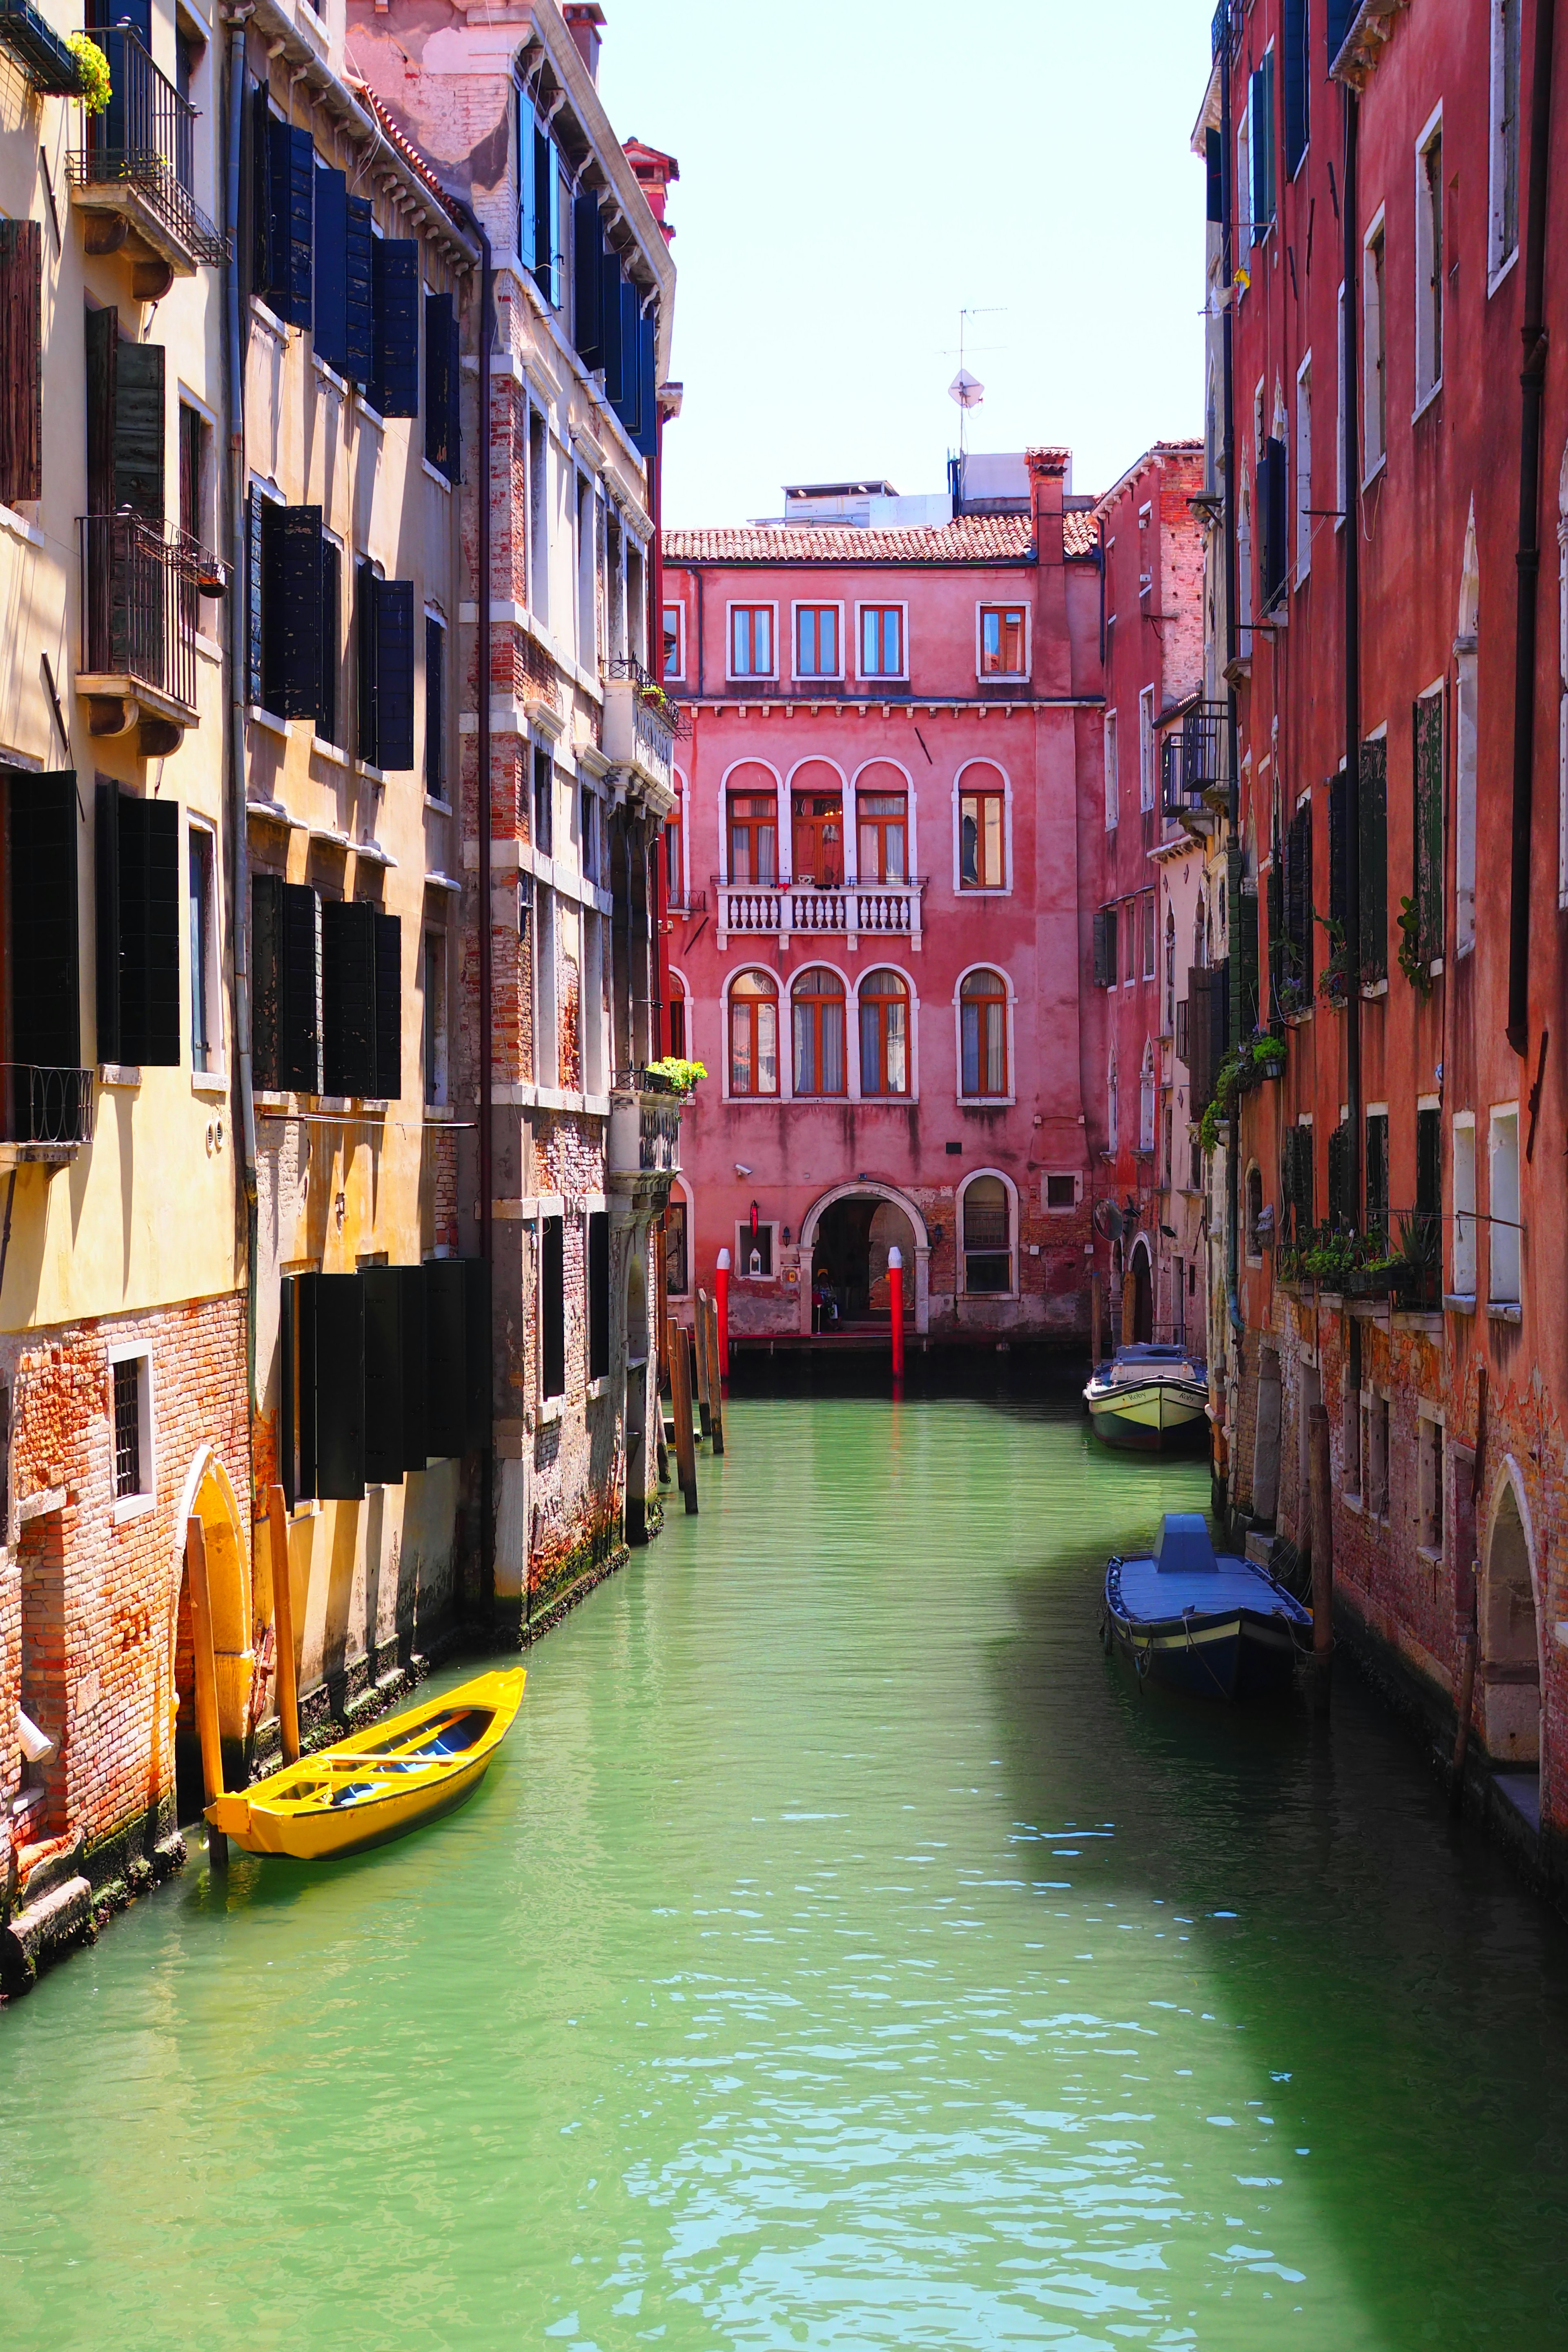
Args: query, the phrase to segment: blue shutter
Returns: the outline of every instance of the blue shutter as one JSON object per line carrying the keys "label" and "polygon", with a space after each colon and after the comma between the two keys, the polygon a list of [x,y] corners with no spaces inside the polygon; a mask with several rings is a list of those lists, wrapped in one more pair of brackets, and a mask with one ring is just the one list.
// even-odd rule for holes
{"label": "blue shutter", "polygon": [[658,349],[658,318],[656,310],[651,306],[639,320],[640,415],[634,439],[639,455],[649,460],[658,455],[657,352]]}
{"label": "blue shutter", "polygon": [[1205,131],[1206,217],[1207,223],[1218,225],[1224,220],[1223,152],[1220,132],[1211,128]]}
{"label": "blue shutter", "polygon": [[315,357],[342,375],[348,374],[347,181],[344,173],[317,165],[315,179],[315,237],[312,338]]}
{"label": "blue shutter", "polygon": [[1326,51],[1325,70],[1331,71],[1335,59],[1343,45],[1352,21],[1357,13],[1360,0],[1326,0],[1325,15],[1326,29]]}
{"label": "blue shutter", "polygon": [[436,293],[426,297],[426,457],[453,484],[460,480],[460,361],[458,331],[454,296],[449,293]]}
{"label": "blue shutter", "polygon": [[282,719],[317,719],[321,703],[321,654],[323,620],[322,509],[318,506],[283,507],[268,501],[263,510],[263,701],[266,708]]}
{"label": "blue shutter", "polygon": [[444,671],[446,654],[446,632],[440,622],[427,614],[426,620],[426,751],[425,781],[426,794],[435,799],[446,800],[445,749]]}
{"label": "blue shutter", "polygon": [[526,268],[531,268],[534,254],[536,203],[533,145],[536,126],[531,104],[519,91],[517,115],[518,253]]}
{"label": "blue shutter", "polygon": [[368,388],[374,372],[374,315],[372,205],[368,198],[348,196],[345,207],[345,361],[347,375],[362,388]]}
{"label": "blue shutter", "polygon": [[374,1484],[402,1484],[405,1466],[405,1412],[403,1393],[405,1353],[402,1327],[405,1268],[389,1265],[363,1267],[359,1278],[363,1291],[365,1330],[365,1476]]}
{"label": "blue shutter", "polygon": [[264,644],[264,598],[263,577],[266,499],[253,484],[248,492],[247,523],[247,703],[254,708],[263,704]]}
{"label": "blue shutter", "polygon": [[257,288],[279,316],[293,324],[310,324],[315,161],[313,142],[310,130],[295,127],[268,115],[266,121],[265,226],[264,251],[258,251],[258,262],[265,259],[265,275]]}
{"label": "blue shutter", "polygon": [[603,240],[598,198],[592,191],[577,194],[574,203],[574,340],[584,366],[591,372],[601,366],[603,344],[600,289]]}
{"label": "blue shutter", "polygon": [[376,665],[377,635],[375,604],[378,581],[372,563],[366,558],[359,563],[356,573],[354,622],[357,680],[357,750],[360,760],[372,767],[378,767]]}
{"label": "blue shutter", "polygon": [[533,136],[533,273],[537,286],[553,308],[556,304],[555,259],[557,249],[558,185],[553,150],[549,138],[535,126]]}
{"label": "blue shutter", "polygon": [[605,378],[605,396],[614,406],[622,397],[624,380],[622,271],[618,255],[606,242],[603,249],[600,285],[600,354]]}
{"label": "blue shutter", "polygon": [[1286,175],[1294,178],[1308,144],[1310,109],[1307,37],[1308,16],[1307,0],[1284,0],[1282,28],[1284,145]]}
{"label": "blue shutter", "polygon": [[412,770],[415,765],[414,689],[415,669],[414,592],[412,582],[380,581],[374,584],[376,728],[377,765],[386,772]]}
{"label": "blue shutter", "polygon": [[615,409],[628,436],[635,439],[640,429],[641,419],[640,296],[631,278],[623,277],[621,286],[622,330],[622,391]]}
{"label": "blue shutter", "polygon": [[418,347],[419,248],[416,240],[381,238],[374,242],[372,261],[374,358],[371,401],[383,416],[415,416],[418,413]]}

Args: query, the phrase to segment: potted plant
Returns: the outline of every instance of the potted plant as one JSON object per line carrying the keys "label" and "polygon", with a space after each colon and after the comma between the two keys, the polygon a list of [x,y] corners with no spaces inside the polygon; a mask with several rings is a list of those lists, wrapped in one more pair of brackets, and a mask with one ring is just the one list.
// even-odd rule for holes
{"label": "potted plant", "polygon": [[109,107],[111,92],[110,66],[103,49],[84,32],[73,32],[66,36],[65,44],[76,63],[78,80],[77,94],[86,114],[96,117]]}
{"label": "potted plant", "polygon": [[672,1055],[647,1066],[643,1073],[644,1091],[676,1095],[689,1101],[697,1084],[708,1076],[705,1066],[698,1061]]}

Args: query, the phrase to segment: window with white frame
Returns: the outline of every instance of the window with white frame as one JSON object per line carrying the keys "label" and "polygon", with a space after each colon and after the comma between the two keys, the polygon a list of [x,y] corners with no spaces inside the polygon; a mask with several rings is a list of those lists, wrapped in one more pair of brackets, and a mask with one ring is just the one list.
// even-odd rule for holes
{"label": "window with white frame", "polygon": [[1382,210],[1366,236],[1363,247],[1363,479],[1369,480],[1386,457],[1387,429],[1385,320],[1385,239]]}
{"label": "window with white frame", "polygon": [[1018,677],[1026,675],[1026,614],[1022,605],[984,605],[979,611],[979,675],[987,677]]}
{"label": "window with white frame", "polygon": [[447,1103],[447,941],[445,930],[431,929],[425,931],[423,944],[423,1030],[424,1099],[427,1107],[439,1108]]}
{"label": "window with white frame", "polygon": [[905,672],[905,634],[903,607],[896,605],[864,605],[859,608],[859,668],[861,679],[900,679]]}
{"label": "window with white frame", "polygon": [[1473,1112],[1455,1114],[1452,1133],[1452,1181],[1453,1214],[1450,1286],[1455,1297],[1474,1298],[1477,1286],[1477,1177],[1475,1124]]}
{"label": "window with white frame", "polygon": [[1156,798],[1156,761],[1154,719],[1155,698],[1153,686],[1141,688],[1139,701],[1139,762],[1140,810],[1144,814],[1154,809]]}
{"label": "window with white frame", "polygon": [[965,1294],[970,1296],[1005,1295],[1013,1290],[1012,1203],[1009,1189],[999,1175],[979,1173],[967,1181],[960,1205]]}
{"label": "window with white frame", "polygon": [[667,680],[680,680],[684,678],[684,609],[682,604],[667,604],[662,607],[662,676]]}
{"label": "window with white frame", "polygon": [[1110,1156],[1114,1157],[1119,1150],[1119,1086],[1116,1055],[1113,1048],[1108,1061],[1107,1096],[1107,1150]]}
{"label": "window with white frame", "polygon": [[837,679],[841,676],[840,613],[837,604],[798,604],[795,610],[795,672],[797,679]]}
{"label": "window with white frame", "polygon": [[1516,1105],[1492,1110],[1489,1144],[1489,1301],[1494,1305],[1517,1305],[1521,1298],[1521,1274],[1519,1121]]}
{"label": "window with white frame", "polygon": [[770,1280],[775,1277],[778,1228],[776,1223],[758,1220],[754,1230],[749,1218],[736,1223],[735,1272],[742,1278]]}
{"label": "window with white frame", "polygon": [[1311,361],[1310,352],[1298,370],[1296,407],[1295,465],[1297,564],[1296,574],[1298,584],[1308,577],[1310,567],[1312,539],[1312,440]]}
{"label": "window with white frame", "polygon": [[752,678],[772,678],[774,674],[773,609],[771,605],[732,605],[730,612],[730,676],[732,679]]}
{"label": "window with white frame", "polygon": [[968,972],[960,985],[960,1093],[966,1099],[1006,1098],[1010,1093],[1006,984],[1002,975],[994,970],[983,969]]}
{"label": "window with white frame", "polygon": [[1105,714],[1104,733],[1105,825],[1108,831],[1117,828],[1119,810],[1117,716],[1113,710]]}
{"label": "window with white frame", "polygon": [[1490,130],[1489,234],[1489,265],[1493,282],[1512,259],[1518,249],[1521,160],[1521,32],[1523,0],[1491,0],[1490,47]]}
{"label": "window with white frame", "polygon": [[1429,399],[1441,382],[1443,368],[1443,128],[1440,110],[1431,120],[1417,143],[1415,157],[1415,401],[1418,408]]}
{"label": "window with white frame", "polygon": [[142,1497],[151,1502],[153,1495],[153,1468],[151,1356],[145,1346],[112,1346],[109,1352],[111,1386],[112,1491],[116,1506],[133,1505]]}

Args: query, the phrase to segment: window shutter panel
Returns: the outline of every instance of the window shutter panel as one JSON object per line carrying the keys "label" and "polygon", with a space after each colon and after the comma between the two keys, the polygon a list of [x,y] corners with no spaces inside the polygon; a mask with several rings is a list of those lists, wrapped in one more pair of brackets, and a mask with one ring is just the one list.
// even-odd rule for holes
{"label": "window shutter panel", "polygon": [[564,1279],[564,1224],[562,1216],[547,1216],[541,1220],[540,1234],[541,1298],[539,1318],[542,1392],[547,1398],[563,1394],[565,1384]]}
{"label": "window shutter panel", "polygon": [[345,362],[347,375],[363,388],[369,386],[374,372],[374,322],[373,273],[373,210],[370,199],[350,195],[345,204]]}
{"label": "window shutter panel", "polygon": [[426,791],[431,798],[446,799],[445,680],[446,631],[438,621],[426,615]]}
{"label": "window shutter panel", "polygon": [[1435,1109],[1417,1110],[1416,1126],[1416,1210],[1424,1215],[1432,1216],[1440,1212],[1442,1203],[1441,1177],[1441,1113]]}
{"label": "window shutter panel", "polygon": [[1211,978],[1210,1003],[1213,1031],[1211,1049],[1213,1068],[1215,1074],[1232,1041],[1231,1016],[1231,972],[1233,958],[1228,956],[1214,967]]}
{"label": "window shutter panel", "polygon": [[586,1255],[588,1328],[588,1376],[591,1381],[607,1377],[610,1367],[610,1223],[608,1212],[592,1211],[587,1218]]}
{"label": "window shutter panel", "polygon": [[1117,908],[1111,907],[1106,910],[1107,971],[1106,986],[1116,986],[1119,977],[1119,917]]}
{"label": "window shutter panel", "polygon": [[1271,49],[1265,53],[1260,68],[1263,115],[1260,147],[1264,168],[1263,193],[1265,209],[1259,217],[1272,223],[1276,211],[1276,165],[1277,125],[1275,98],[1275,52]]}
{"label": "window shutter panel", "polygon": [[1260,574],[1263,604],[1266,610],[1284,593],[1288,577],[1288,460],[1285,442],[1272,437],[1265,443],[1258,468],[1258,501],[1261,531]]}
{"label": "window shutter panel", "polygon": [[1206,217],[1208,224],[1222,224],[1224,216],[1223,157],[1222,143],[1218,131],[1210,128],[1205,132]]}
{"label": "window shutter panel", "polygon": [[1242,921],[1243,853],[1238,845],[1231,845],[1226,852],[1226,938],[1230,947],[1226,961],[1227,982],[1226,1027],[1230,1036],[1239,1036],[1241,1029],[1241,959],[1238,950]]}
{"label": "window shutter panel", "polygon": [[1343,927],[1348,918],[1347,866],[1348,852],[1348,790],[1346,774],[1342,771],[1329,780],[1328,804],[1329,837],[1329,894],[1328,913],[1331,920]]}
{"label": "window shutter panel", "polygon": [[12,1050],[16,1062],[36,1067],[76,1069],[80,1062],[78,908],[78,794],[75,771],[43,772],[11,772],[5,780]]}
{"label": "window shutter panel", "polygon": [[1098,910],[1093,917],[1092,950],[1093,962],[1093,985],[1103,988],[1109,984],[1107,927],[1107,917],[1104,910]]}
{"label": "window shutter panel", "polygon": [[120,930],[120,792],[114,784],[100,781],[95,787],[95,941],[97,1058],[100,1064],[119,1064],[124,1057],[121,1052],[121,961]]}
{"label": "window shutter panel", "polygon": [[1335,60],[1345,41],[1350,23],[1359,5],[1359,0],[1326,0],[1325,13],[1326,29],[1326,55],[1325,70],[1331,71]]}
{"label": "window shutter panel", "polygon": [[87,404],[88,504],[90,515],[111,514],[115,501],[116,398],[120,344],[117,310],[110,308],[86,313],[84,324]]}
{"label": "window shutter panel", "polygon": [[363,1291],[364,1346],[364,1475],[368,1483],[401,1485],[405,1467],[403,1386],[405,1356],[401,1328],[405,1269],[388,1265],[364,1267],[358,1276]]}
{"label": "window shutter panel", "polygon": [[1360,756],[1359,814],[1361,978],[1369,983],[1387,976],[1386,746],[1386,738],[1362,744]]}
{"label": "window shutter panel", "polygon": [[375,946],[373,908],[362,902],[324,901],[321,909],[323,1093],[335,1097],[374,1097],[375,1091]]}
{"label": "window shutter panel", "polygon": [[623,276],[621,282],[622,393],[616,410],[629,436],[635,440],[640,430],[640,298],[630,278]]}
{"label": "window shutter panel", "polygon": [[9,505],[42,495],[41,441],[42,329],[41,322],[42,249],[40,223],[28,220],[0,220],[0,500]]}
{"label": "window shutter panel", "polygon": [[558,216],[558,192],[553,152],[549,138],[535,126],[533,133],[534,225],[533,274],[540,289],[553,308],[557,300],[554,261],[557,245],[555,226]]}
{"label": "window shutter panel", "polygon": [[1264,161],[1266,149],[1261,68],[1251,72],[1248,81],[1248,111],[1251,179],[1250,207],[1254,241],[1260,237],[1268,217],[1265,203]]}
{"label": "window shutter panel", "polygon": [[603,268],[603,235],[597,195],[584,191],[574,199],[574,335],[577,352],[585,368],[592,372],[602,364],[603,340],[600,286]]}
{"label": "window shutter panel", "polygon": [[297,1277],[284,1276],[279,1285],[279,1391],[277,1454],[279,1476],[287,1507],[291,1510],[300,1498],[299,1480],[296,1362],[297,1333]]}
{"label": "window shutter panel", "polygon": [[1312,993],[1314,964],[1311,803],[1307,802],[1291,822],[1288,892],[1287,921],[1297,980],[1304,1003],[1310,1002]]}
{"label": "window shutter panel", "polygon": [[466,1449],[466,1278],[461,1259],[430,1260],[424,1266],[426,1341],[426,1438],[430,1456],[458,1457]]}
{"label": "window shutter panel", "polygon": [[419,283],[418,245],[414,239],[373,239],[372,268],[374,349],[374,377],[370,394],[373,404],[383,415],[413,417],[418,414],[418,318]]}
{"label": "window shutter panel", "polygon": [[363,559],[357,568],[354,622],[357,678],[357,747],[360,760],[375,768],[380,766],[377,735],[378,699],[376,668],[377,635],[376,615],[377,579],[370,561]]}
{"label": "window shutter panel", "polygon": [[1208,969],[1194,966],[1189,970],[1187,1008],[1187,1064],[1189,1074],[1189,1118],[1198,1120],[1213,1097],[1212,1019],[1209,998],[1214,973]]}
{"label": "window shutter panel", "polygon": [[281,892],[281,960],[279,1002],[279,1062],[278,1082],[283,1087],[311,1095],[321,1092],[320,1038],[321,961],[319,900],[310,886],[284,884]]}
{"label": "window shutter panel", "polygon": [[283,880],[280,876],[258,873],[252,877],[250,959],[251,990],[251,1033],[253,1079],[257,1087],[268,1091],[281,1089],[281,1011],[283,982]]}
{"label": "window shutter panel", "polygon": [[1386,1234],[1388,1219],[1387,1174],[1387,1117],[1383,1113],[1368,1116],[1365,1122],[1365,1165],[1366,1229]]}
{"label": "window shutter panel", "polygon": [[1342,1122],[1330,1134],[1328,1154],[1328,1213],[1331,1225],[1339,1228],[1353,1222],[1353,1206],[1349,1198],[1350,1129],[1347,1122]]}
{"label": "window shutter panel", "polygon": [[426,454],[428,461],[454,484],[460,478],[459,443],[460,389],[458,332],[454,297],[448,292],[426,297]]}
{"label": "window shutter panel", "polygon": [[377,765],[386,772],[411,770],[415,767],[415,725],[414,591],[412,582],[378,581],[374,594],[376,643],[375,666]]}
{"label": "window shutter panel", "polygon": [[405,1471],[424,1471],[427,1457],[427,1377],[426,1288],[424,1265],[411,1265],[395,1268],[401,1294],[399,1305],[399,1338],[402,1353],[400,1396],[402,1421],[402,1465]]}
{"label": "window shutter panel", "polygon": [[1309,133],[1309,87],[1307,26],[1307,0],[1284,0],[1282,30],[1284,144],[1286,177],[1293,178],[1305,152]]}
{"label": "window shutter panel", "polygon": [[536,194],[533,153],[535,120],[531,104],[519,90],[516,124],[517,139],[518,234],[517,251],[525,267],[531,268],[536,239]]}
{"label": "window shutter panel", "polygon": [[275,151],[272,134],[276,122],[269,110],[268,86],[258,81],[252,90],[250,121],[251,192],[251,260],[252,291],[270,305],[276,288],[286,274],[282,257],[279,208],[274,200]]}
{"label": "window shutter panel", "polygon": [[321,581],[321,630],[319,652],[320,698],[314,720],[321,740],[337,746],[341,740],[340,699],[341,550],[323,536],[320,542]]}
{"label": "window shutter panel", "polygon": [[346,174],[316,163],[314,169],[314,257],[312,312],[312,345],[315,357],[345,377],[349,373],[348,273],[348,200]]}
{"label": "window shutter panel", "polygon": [[254,485],[248,490],[247,518],[247,701],[253,707],[264,706],[265,671],[265,585],[266,512],[269,503]]}
{"label": "window shutter panel", "polygon": [[358,1273],[315,1276],[315,1414],[316,1493],[323,1499],[362,1500],[366,1473],[366,1376],[364,1288]]}
{"label": "window shutter panel", "polygon": [[1237,1041],[1257,1030],[1260,1021],[1259,953],[1259,910],[1256,884],[1248,890],[1244,877],[1239,898],[1238,919],[1232,936],[1232,962],[1239,967],[1237,1003],[1239,1016]]}
{"label": "window shutter panel", "polygon": [[1271,1023],[1279,1019],[1281,1012],[1280,985],[1285,967],[1281,950],[1284,934],[1284,883],[1282,845],[1277,842],[1267,879],[1267,919],[1269,994],[1268,1011]]}
{"label": "window shutter panel", "polygon": [[145,519],[162,524],[165,516],[165,352],[162,345],[121,341],[116,353],[113,467],[113,509],[128,507]]}
{"label": "window shutter panel", "polygon": [[1418,922],[1418,950],[1423,961],[1428,963],[1444,953],[1444,922],[1443,697],[1435,695],[1415,703],[1414,732],[1415,866],[1415,892]]}
{"label": "window shutter panel", "polygon": [[321,698],[322,568],[321,509],[318,506],[281,507],[268,501],[263,518],[264,680],[266,707],[280,718],[317,718]]}
{"label": "window shutter panel", "polygon": [[142,1066],[177,1066],[181,1059],[179,804],[120,794],[118,815],[119,1060]]}
{"label": "window shutter panel", "polygon": [[285,135],[286,173],[280,192],[286,203],[285,226],[286,278],[279,289],[288,307],[281,312],[290,322],[307,327],[311,324],[312,266],[314,214],[315,150],[310,129],[289,125],[281,127]]}
{"label": "window shutter panel", "polygon": [[401,919],[374,909],[373,925],[375,991],[374,1043],[374,1054],[373,1097],[395,1102],[401,1097],[402,961]]}
{"label": "window shutter panel", "polygon": [[[307,1272],[284,1282],[292,1307],[293,1335],[292,1360],[289,1367],[293,1392],[292,1433],[298,1454],[297,1499],[315,1498],[319,1492],[317,1347],[320,1273]],[[286,1447],[290,1432],[288,1421],[284,1430]]]}
{"label": "window shutter panel", "polygon": [[647,459],[658,455],[658,433],[657,383],[658,318],[656,310],[650,308],[639,320],[640,410],[638,425],[633,437],[637,452]]}
{"label": "window shutter panel", "polygon": [[603,249],[600,286],[601,320],[600,335],[601,363],[605,375],[605,396],[613,406],[618,406],[624,391],[623,305],[621,292],[623,275],[618,254],[606,243]]}
{"label": "window shutter panel", "polygon": [[492,1350],[489,1265],[480,1257],[460,1260],[464,1276],[464,1351],[465,1452],[487,1450],[491,1441]]}

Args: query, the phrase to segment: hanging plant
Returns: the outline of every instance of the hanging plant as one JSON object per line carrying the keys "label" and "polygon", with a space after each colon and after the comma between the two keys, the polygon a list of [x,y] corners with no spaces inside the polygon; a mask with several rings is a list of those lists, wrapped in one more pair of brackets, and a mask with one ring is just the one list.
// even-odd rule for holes
{"label": "hanging plant", "polygon": [[1410,896],[1403,896],[1397,921],[1400,936],[1398,965],[1405,979],[1424,995],[1430,994],[1432,982],[1426,961],[1421,952],[1420,919],[1415,901]]}
{"label": "hanging plant", "polygon": [[701,1062],[675,1056],[669,1056],[647,1066],[645,1076],[668,1084],[671,1090],[689,1098],[697,1084],[709,1075]]}
{"label": "hanging plant", "polygon": [[100,47],[85,33],[74,32],[66,37],[65,45],[76,61],[79,77],[78,95],[87,115],[98,115],[108,108],[111,94],[110,72],[108,58]]}

